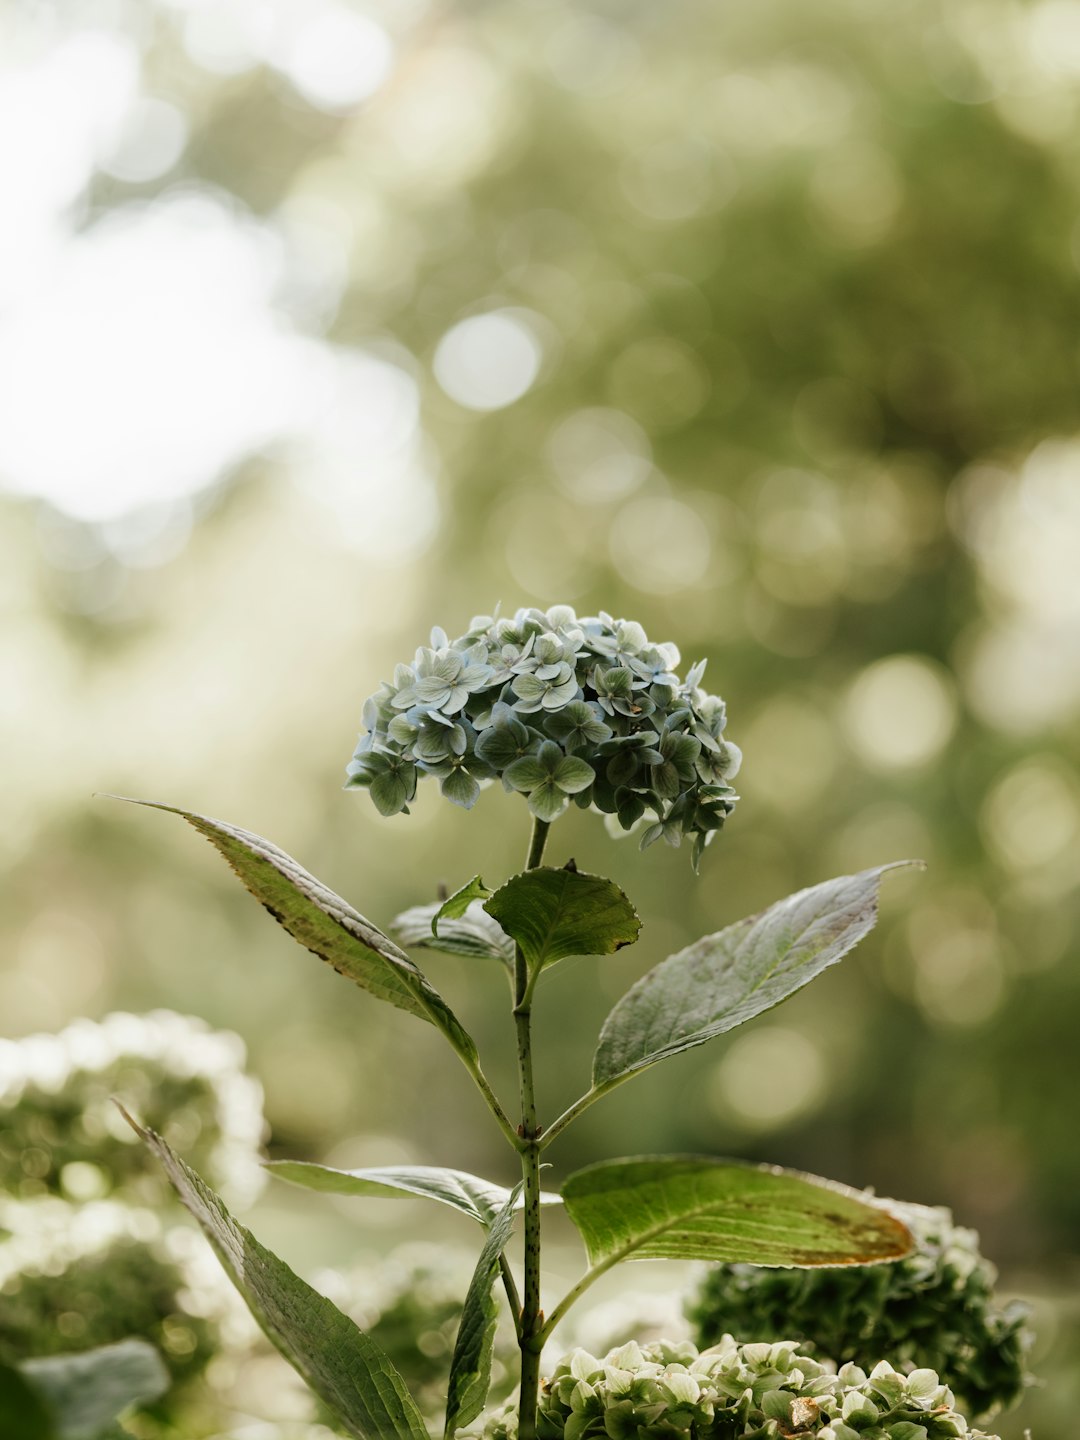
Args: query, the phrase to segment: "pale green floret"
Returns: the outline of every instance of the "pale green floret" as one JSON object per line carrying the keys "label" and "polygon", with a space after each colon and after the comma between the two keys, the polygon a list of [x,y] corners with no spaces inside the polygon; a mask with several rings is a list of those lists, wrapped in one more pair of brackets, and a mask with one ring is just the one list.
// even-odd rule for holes
{"label": "pale green floret", "polygon": [[[793,1434],[825,1440],[998,1440],[972,1428],[956,1408],[951,1391],[928,1369],[904,1376],[882,1360],[869,1374],[851,1363],[839,1369],[801,1353],[794,1342],[739,1344],[726,1335],[714,1348],[699,1353],[691,1343],[625,1344],[601,1359],[579,1349],[563,1359],[542,1385],[537,1422],[537,1440],[731,1440],[784,1440]],[[518,1423],[513,1403],[489,1415],[481,1433],[485,1440],[515,1440]]]}
{"label": "pale green floret", "polygon": [[613,817],[626,832],[651,815],[643,846],[661,837],[676,846],[690,836],[694,864],[734,808],[737,797],[730,784],[742,759],[737,747],[721,739],[726,720],[724,701],[700,690],[704,661],[693,667],[684,682],[678,677],[679,653],[673,644],[652,644],[640,624],[603,615],[579,618],[569,606],[521,610],[511,618],[476,617],[465,634],[452,641],[438,627],[410,665],[401,664],[363,707],[364,731],[348,769],[348,786],[368,789],[381,814],[407,813],[418,780],[428,774],[440,779],[443,795],[467,809],[474,804],[483,785],[498,777],[507,790],[525,794],[533,814],[548,822],[564,812],[570,800]]}
{"label": "pale green floret", "polygon": [[593,783],[594,773],[585,761],[565,754],[555,742],[548,740],[542,743],[537,754],[523,757],[509,766],[504,775],[505,782],[514,789],[527,794],[530,810],[540,819],[551,822],[566,808],[570,797],[587,789]]}

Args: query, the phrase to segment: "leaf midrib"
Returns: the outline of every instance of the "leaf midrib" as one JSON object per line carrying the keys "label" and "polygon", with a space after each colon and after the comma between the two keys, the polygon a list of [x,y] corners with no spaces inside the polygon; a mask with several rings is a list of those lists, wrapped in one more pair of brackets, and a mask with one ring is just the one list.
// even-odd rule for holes
{"label": "leaf midrib", "polygon": [[557,932],[558,927],[563,917],[564,901],[571,872],[561,870],[556,872],[559,882],[559,888],[555,900],[555,912],[551,923],[547,927],[547,931],[542,948],[536,952],[535,968],[543,969],[551,950],[553,940]]}

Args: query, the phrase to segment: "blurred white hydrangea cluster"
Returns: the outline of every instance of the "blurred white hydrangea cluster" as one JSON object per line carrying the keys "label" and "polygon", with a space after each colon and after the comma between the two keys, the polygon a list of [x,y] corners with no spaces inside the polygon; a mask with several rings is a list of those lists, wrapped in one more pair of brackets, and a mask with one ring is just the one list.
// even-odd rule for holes
{"label": "blurred white hydrangea cluster", "polygon": [[151,1204],[169,1192],[158,1166],[112,1102],[117,1099],[182,1153],[236,1206],[251,1203],[265,1181],[258,1154],[264,1135],[262,1086],[244,1072],[245,1048],[237,1034],[213,1030],[200,1019],[161,1010],[142,1016],[114,1012],[98,1022],[79,1019],[57,1034],[32,1035],[18,1040],[0,1040],[0,1188],[23,1200],[55,1194],[79,1202],[112,1195]]}
{"label": "blurred white hydrangea cluster", "polygon": [[641,848],[661,838],[675,846],[692,836],[694,864],[732,810],[738,797],[730,785],[742,759],[737,747],[724,739],[725,701],[700,689],[706,662],[695,664],[683,679],[675,672],[681,657],[673,643],[652,643],[639,623],[607,616],[579,618],[568,605],[521,610],[511,618],[474,617],[466,633],[451,641],[441,629],[365,703],[362,735],[348,770],[348,786],[366,788],[382,815],[406,813],[420,777],[438,777],[442,794],[465,809],[473,807],[483,784],[500,778],[506,791],[523,793],[534,816],[551,823],[573,802],[611,815],[624,830],[632,830],[650,813]]}
{"label": "blurred white hydrangea cluster", "polygon": [[264,1136],[261,1087],[244,1073],[245,1049],[238,1035],[213,1030],[202,1020],[157,1010],[144,1016],[116,1012],[97,1022],[80,1019],[58,1033],[0,1041],[0,1361],[81,1351],[135,1336],[145,1338],[161,1352],[175,1384],[160,1405],[174,1418],[183,1414],[190,1388],[223,1353],[248,1355],[259,1343],[253,1322],[202,1238],[184,1222],[160,1168],[113,1102],[115,1098],[187,1155],[234,1204],[248,1205],[265,1182],[258,1156]]}
{"label": "blurred white hydrangea cluster", "polygon": [[[868,1373],[851,1363],[839,1369],[800,1354],[794,1342],[738,1344],[728,1335],[718,1345],[700,1354],[692,1344],[660,1342],[643,1347],[632,1341],[599,1359],[580,1348],[563,1359],[542,1386],[537,1425],[538,1440],[651,1440],[662,1435],[690,1440],[779,1440],[793,1434],[825,1440],[997,1440],[971,1428],[955,1407],[953,1395],[932,1370],[922,1369],[903,1376],[883,1360]],[[484,1440],[512,1440],[518,1429],[512,1402],[489,1418],[482,1431]]]}
{"label": "blurred white hydrangea cluster", "polygon": [[159,1212],[109,1199],[79,1204],[48,1196],[28,1201],[0,1200],[0,1358],[16,1361],[27,1357],[80,1351],[139,1335],[154,1344],[165,1360],[174,1381],[188,1381],[201,1374],[221,1348],[250,1348],[258,1332],[202,1237],[187,1225],[168,1225]]}

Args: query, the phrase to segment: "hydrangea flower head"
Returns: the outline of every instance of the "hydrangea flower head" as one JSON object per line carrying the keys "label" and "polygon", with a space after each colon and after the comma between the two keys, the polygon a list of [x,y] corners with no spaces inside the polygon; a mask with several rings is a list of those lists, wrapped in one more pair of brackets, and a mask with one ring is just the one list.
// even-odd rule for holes
{"label": "hydrangea flower head", "polygon": [[651,643],[641,625],[604,614],[579,619],[569,606],[520,610],[511,618],[475,617],[466,633],[451,642],[441,629],[364,704],[364,729],[348,771],[348,787],[366,788],[382,815],[406,812],[421,777],[434,776],[446,798],[467,809],[473,807],[483,784],[500,779],[506,790],[526,795],[531,813],[547,823],[559,817],[571,802],[608,814],[626,831],[650,817],[642,837],[642,849],[660,838],[677,847],[685,836],[692,839],[694,864],[734,807],[737,797],[730,784],[742,760],[738,747],[722,738],[727,718],[723,700],[702,690],[703,661],[679,678],[680,653],[672,643]]}
{"label": "hydrangea flower head", "polygon": [[[997,1440],[971,1427],[955,1407],[952,1393],[929,1368],[902,1374],[882,1360],[868,1373],[852,1362],[837,1368],[802,1353],[795,1342],[737,1344],[728,1334],[712,1349],[699,1353],[692,1344],[660,1341],[642,1347],[632,1341],[598,1359],[580,1348],[564,1358],[542,1384],[537,1422],[538,1440],[652,1440],[662,1436],[680,1440],[783,1440],[792,1435],[818,1440]],[[484,1440],[517,1440],[517,1417],[511,1403],[489,1415],[482,1431]]]}

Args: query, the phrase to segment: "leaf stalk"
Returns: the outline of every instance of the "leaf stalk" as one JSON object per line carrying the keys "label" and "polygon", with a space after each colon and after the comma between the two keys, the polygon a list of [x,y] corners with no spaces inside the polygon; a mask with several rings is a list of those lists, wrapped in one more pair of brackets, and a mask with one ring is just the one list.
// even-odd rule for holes
{"label": "leaf stalk", "polygon": [[581,1114],[612,1087],[605,1086],[591,1088],[563,1112],[544,1133],[541,1145],[542,1150],[551,1143]]}

